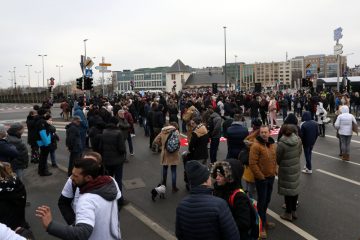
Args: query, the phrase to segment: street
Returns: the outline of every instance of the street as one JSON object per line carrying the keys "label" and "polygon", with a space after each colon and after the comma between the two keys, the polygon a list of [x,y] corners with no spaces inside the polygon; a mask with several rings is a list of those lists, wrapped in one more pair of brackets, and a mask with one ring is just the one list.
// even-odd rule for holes
{"label": "street", "polygon": [[[319,137],[313,151],[312,159],[313,171],[312,175],[301,174],[301,191],[299,199],[298,219],[291,223],[280,219],[279,215],[285,211],[280,207],[284,202],[283,197],[277,194],[277,185],[276,180],[268,213],[270,217],[269,220],[276,223],[276,229],[269,230],[268,239],[358,239],[360,235],[360,230],[359,226],[360,216],[357,212],[360,207],[360,136],[353,136],[351,144],[350,162],[344,162],[338,157],[339,151],[339,143],[331,123],[326,126],[326,137]],[[183,179],[183,166],[179,165],[177,171],[177,185],[180,190],[176,194],[168,190],[165,199],[156,198],[156,202],[152,202],[150,192],[161,180],[160,154],[153,154],[149,148],[149,139],[145,137],[143,129],[137,126],[135,130],[136,135],[133,139],[134,149],[134,156],[129,156],[129,162],[124,165],[124,197],[131,202],[120,211],[120,222],[123,239],[174,239],[175,225],[175,213],[177,205],[187,193]],[[58,221],[64,222],[57,207],[57,200],[67,177],[65,171],[67,166],[69,154],[64,146],[65,138],[65,122],[59,118],[60,109],[54,107],[52,111],[56,128],[60,139],[56,153],[57,161],[61,167],[57,169],[49,168],[53,175],[49,177],[41,177],[37,175],[36,165],[32,164],[25,172],[25,184],[28,194],[28,200],[31,204],[27,209],[27,218],[37,239],[53,239],[45,232],[35,214],[36,207],[45,204],[50,206],[53,212],[53,218]],[[0,111],[0,122],[7,123],[20,119],[24,121],[30,109],[26,108],[8,110],[5,105],[14,106],[10,104],[1,104]],[[227,153],[226,142],[221,142],[218,154],[218,160],[224,159]],[[301,161],[303,166],[305,161],[302,153]],[[182,147],[180,152],[185,151],[187,147]],[[23,138],[26,142],[26,133]],[[168,186],[170,179],[168,175]]]}

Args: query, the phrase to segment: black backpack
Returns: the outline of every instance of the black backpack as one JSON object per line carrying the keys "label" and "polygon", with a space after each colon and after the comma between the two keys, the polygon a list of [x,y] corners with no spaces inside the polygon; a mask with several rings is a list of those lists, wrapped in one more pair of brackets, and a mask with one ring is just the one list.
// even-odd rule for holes
{"label": "black backpack", "polygon": [[250,148],[246,147],[240,151],[238,158],[238,160],[240,160],[242,164],[248,166],[249,164],[249,156]]}

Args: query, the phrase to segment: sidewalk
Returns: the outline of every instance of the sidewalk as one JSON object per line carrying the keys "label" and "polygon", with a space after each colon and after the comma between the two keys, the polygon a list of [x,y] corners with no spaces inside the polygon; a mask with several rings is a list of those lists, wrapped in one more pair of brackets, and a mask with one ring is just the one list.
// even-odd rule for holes
{"label": "sidewalk", "polygon": [[[36,239],[45,239],[49,240],[58,239],[49,235],[42,226],[39,220],[35,215],[35,209],[41,205],[47,205],[51,208],[53,219],[60,222],[65,223],[57,206],[57,202],[64,184],[66,181],[67,177],[66,173],[59,169],[50,169],[53,175],[48,177],[39,177],[37,174],[37,165],[31,164],[28,169],[26,169],[24,177],[24,182],[27,192],[27,201],[30,202],[30,206],[26,208],[26,219],[29,223]],[[127,206],[120,211],[120,227],[122,235],[122,240],[133,239],[140,239],[159,240],[163,239],[127,210],[126,209]],[[130,203],[129,206],[133,206]]]}

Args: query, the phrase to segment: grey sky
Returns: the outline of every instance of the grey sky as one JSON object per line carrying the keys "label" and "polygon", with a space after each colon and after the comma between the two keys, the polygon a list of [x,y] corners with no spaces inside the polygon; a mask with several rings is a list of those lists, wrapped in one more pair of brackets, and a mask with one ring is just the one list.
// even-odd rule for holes
{"label": "grey sky", "polygon": [[[63,82],[73,80],[82,74],[79,65],[80,55],[84,53],[83,39],[87,39],[87,55],[95,58],[96,66],[103,55],[112,65],[111,70],[133,69],[143,67],[169,66],[178,59],[193,67],[220,66],[224,64],[224,43],[223,26],[227,26],[227,54],[228,62],[234,62],[234,54],[238,55],[237,61],[243,61],[247,63],[271,61],[283,61],[287,50],[289,58],[296,56],[323,53],[332,55],[334,43],[333,30],[341,25],[344,38],[339,41],[344,45],[344,54],[355,53],[347,58],[350,67],[360,63],[360,19],[359,14],[360,0],[315,0],[292,1],[288,0],[254,0],[250,1],[232,0],[217,1],[213,0],[110,0],[106,1],[84,0],[71,0],[53,1],[49,0],[13,1],[2,0],[1,4],[0,25],[1,38],[0,51],[0,77],[1,87],[10,87],[10,71],[16,66],[17,82],[27,84],[27,69],[24,64],[31,64],[31,86],[37,85],[37,77],[34,72],[42,70],[40,54],[47,54],[45,61],[45,79],[53,77],[58,81],[58,69],[56,65],[63,65],[61,72]],[[40,75],[40,86],[43,81]],[[26,77],[19,78],[19,74]]]}

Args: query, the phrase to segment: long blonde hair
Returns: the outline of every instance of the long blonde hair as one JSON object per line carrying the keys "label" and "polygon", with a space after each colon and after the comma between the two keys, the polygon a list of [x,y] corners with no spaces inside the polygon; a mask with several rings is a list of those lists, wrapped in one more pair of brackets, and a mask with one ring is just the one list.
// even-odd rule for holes
{"label": "long blonde hair", "polygon": [[0,162],[0,180],[7,180],[13,177],[14,176],[15,176],[14,172],[12,170],[10,163],[6,162]]}

